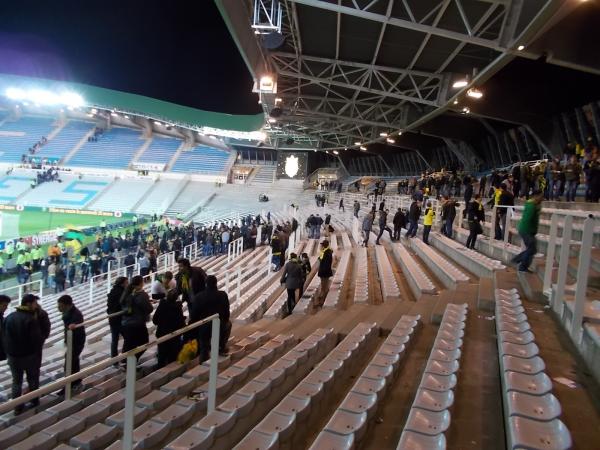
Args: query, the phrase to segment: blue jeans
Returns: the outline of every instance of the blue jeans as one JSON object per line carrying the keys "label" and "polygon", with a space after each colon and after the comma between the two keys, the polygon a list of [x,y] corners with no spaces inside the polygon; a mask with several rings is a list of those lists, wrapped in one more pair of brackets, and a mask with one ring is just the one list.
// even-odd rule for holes
{"label": "blue jeans", "polygon": [[453,230],[453,219],[447,218],[445,224],[445,235],[450,238],[452,238]]}
{"label": "blue jeans", "polygon": [[418,221],[409,220],[409,228],[406,234],[406,237],[415,237],[418,229]]}
{"label": "blue jeans", "polygon": [[525,246],[525,250],[518,254],[513,260],[514,262],[519,263],[518,271],[526,271],[530,266],[534,256],[537,252],[537,242],[534,234],[518,232]]}
{"label": "blue jeans", "polygon": [[571,180],[573,181],[567,181],[565,185],[566,202],[567,201],[575,201],[576,194],[578,186],[578,182],[575,180]]}

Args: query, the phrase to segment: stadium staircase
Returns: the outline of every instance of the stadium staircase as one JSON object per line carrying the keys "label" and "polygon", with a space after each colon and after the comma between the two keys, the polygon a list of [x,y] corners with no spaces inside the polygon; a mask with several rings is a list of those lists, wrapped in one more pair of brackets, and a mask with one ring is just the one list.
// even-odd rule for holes
{"label": "stadium staircase", "polygon": [[[417,239],[392,241],[386,231],[379,246],[372,235],[366,248],[360,245],[359,223],[351,214],[352,196],[346,195],[347,212],[337,211],[337,194],[331,194],[328,206],[318,209],[308,195],[295,213],[299,224],[293,250],[307,253],[314,265],[292,315],[285,311],[286,292],[280,281],[280,273],[265,273],[266,247],[244,252],[237,260],[228,264],[224,256],[197,259],[194,263],[223,279],[224,270],[230,270],[229,289],[233,326],[229,355],[220,357],[217,385],[217,409],[208,415],[206,398],[208,367],[195,361],[183,365],[176,363],[153,372],[153,354],[145,353],[136,389],[135,448],[199,449],[264,449],[287,448],[334,449],[369,448],[385,449],[503,448],[554,449],[585,448],[589,442],[600,442],[600,419],[595,398],[595,384],[549,311],[524,294],[514,268],[491,256],[468,250],[459,242],[431,233],[431,247]],[[84,381],[86,389],[68,402],[47,395],[41,406],[18,417],[6,416],[0,439],[8,448],[23,449],[69,448],[120,448],[123,425],[123,374],[109,369]],[[325,298],[319,298],[318,243],[328,236],[335,254],[332,284]],[[58,324],[48,346],[44,374],[49,378],[60,376],[62,357],[60,350],[61,328]],[[319,239],[308,239],[303,224],[310,213],[332,214],[333,233],[323,232]],[[87,331],[93,347],[86,350],[86,364],[107,354],[106,324]],[[105,291],[85,309],[86,319],[101,313]],[[274,226],[290,220],[291,210],[271,213]],[[555,381],[564,378],[575,379],[580,386],[573,388]],[[44,302],[51,312],[55,298],[49,297]],[[77,302],[89,302],[84,289]],[[361,217],[368,207],[362,195]],[[4,368],[6,386],[10,380]]]}
{"label": "stadium staircase", "polygon": [[260,166],[254,169],[255,172],[253,176],[247,183],[254,186],[262,186],[266,187],[274,183],[275,178],[276,166],[264,165],[265,166]]}

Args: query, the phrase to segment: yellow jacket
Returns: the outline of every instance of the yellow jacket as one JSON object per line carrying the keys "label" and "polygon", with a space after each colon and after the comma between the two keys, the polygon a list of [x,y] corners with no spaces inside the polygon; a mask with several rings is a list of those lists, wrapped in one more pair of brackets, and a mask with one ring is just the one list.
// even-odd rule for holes
{"label": "yellow jacket", "polygon": [[435,213],[433,209],[434,208],[428,208],[425,213],[424,220],[424,222],[423,222],[425,226],[429,226],[433,225],[433,218],[435,217]]}

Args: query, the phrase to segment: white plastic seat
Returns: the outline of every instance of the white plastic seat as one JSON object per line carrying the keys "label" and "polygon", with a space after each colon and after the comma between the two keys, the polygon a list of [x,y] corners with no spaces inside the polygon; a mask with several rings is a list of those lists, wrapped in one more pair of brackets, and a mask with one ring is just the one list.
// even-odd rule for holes
{"label": "white plastic seat", "polygon": [[262,400],[270,394],[271,390],[271,384],[260,383],[252,380],[242,387],[243,388],[238,389],[237,394],[250,397],[255,397],[255,400],[258,401]]}
{"label": "white plastic seat", "polygon": [[379,366],[391,366],[395,372],[398,368],[400,359],[400,354],[390,355],[386,355],[382,353],[377,353],[371,360],[371,364]]}
{"label": "white plastic seat", "polygon": [[531,358],[527,358],[515,357],[508,355],[504,355],[502,358],[502,366],[504,371],[510,371],[523,373],[528,374],[536,374],[545,371],[545,364],[542,358],[538,356]]}
{"label": "white plastic seat", "polygon": [[517,323],[527,322],[528,319],[526,314],[518,314],[514,315],[510,314],[506,314],[500,313],[501,314],[497,314],[497,321],[501,323],[512,323],[519,324]]}
{"label": "white plastic seat", "polygon": [[232,365],[217,375],[223,378],[231,378],[234,384],[238,384],[244,381],[247,377],[249,373],[249,370],[247,366],[246,367],[240,366]]}
{"label": "white plastic seat", "polygon": [[226,412],[218,409],[208,414],[192,427],[207,432],[214,430],[214,434],[215,438],[222,436],[229,432],[233,427],[236,421],[237,415],[237,411]]}
{"label": "white plastic seat", "polygon": [[522,322],[517,324],[508,322],[497,322],[497,330],[500,332],[523,333],[530,330],[531,328],[528,322]]}
{"label": "white plastic seat", "polygon": [[410,340],[410,336],[408,335],[394,335],[390,334],[385,340],[385,344],[390,345],[398,346],[402,345],[406,345]]}
{"label": "white plastic seat", "polygon": [[309,448],[311,450],[354,450],[354,434],[341,435],[327,431],[321,431],[313,443]]}
{"label": "white plastic seat", "polygon": [[459,368],[459,364],[456,360],[454,361],[448,362],[433,360],[429,360],[426,366],[425,371],[426,373],[430,373],[438,375],[449,375],[453,374],[457,372]]}
{"label": "white plastic seat", "polygon": [[136,400],[136,404],[141,407],[144,407],[153,410],[160,410],[164,408],[168,405],[172,403],[176,396],[171,392],[167,392],[158,390],[154,390],[144,397],[138,400]]}
{"label": "white plastic seat", "polygon": [[388,344],[384,342],[379,349],[378,352],[384,354],[384,355],[393,356],[402,354],[405,350],[405,345],[394,345]]}
{"label": "white plastic seat", "polygon": [[419,387],[425,389],[431,390],[439,392],[444,392],[453,389],[456,385],[457,380],[455,375],[446,376],[442,375],[437,375],[429,373],[425,373],[422,379]]}
{"label": "white plastic seat", "polygon": [[533,375],[529,375],[516,372],[504,372],[505,391],[515,391],[535,395],[544,395],[552,391],[552,383],[549,377],[544,372]]}
{"label": "white plastic seat", "polygon": [[285,370],[270,368],[270,367],[264,370],[264,371],[254,378],[254,382],[255,381],[263,383],[268,383],[271,385],[271,389],[273,389],[280,385],[285,379]]}
{"label": "white plastic seat", "polygon": [[311,408],[314,406],[318,406],[318,403],[323,396],[323,384],[316,384],[305,382],[301,382],[291,393],[290,395],[297,398],[304,399],[310,399],[311,403]]}
{"label": "white plastic seat", "polygon": [[298,364],[297,360],[291,359],[286,359],[280,358],[269,367],[276,369],[284,370],[287,377],[297,370]]}
{"label": "white plastic seat", "polygon": [[452,390],[448,390],[443,392],[439,392],[427,389],[418,389],[412,406],[414,408],[418,408],[433,411],[442,411],[451,407],[454,400],[454,395]]}
{"label": "white plastic seat", "polygon": [[572,446],[572,439],[570,433],[564,423],[558,419],[547,422],[542,422],[521,417],[509,417],[509,438],[512,449],[561,450],[569,450]]}
{"label": "white plastic seat", "polygon": [[246,415],[251,412],[255,404],[255,396],[247,397],[236,393],[219,405],[219,410],[230,413],[236,411],[238,412],[238,416],[242,417]]}
{"label": "white plastic seat", "polygon": [[381,395],[385,392],[386,384],[385,380],[375,380],[363,377],[359,377],[359,378],[356,382],[351,389],[351,391],[367,395],[375,394],[379,397]]}
{"label": "white plastic seat", "polygon": [[417,408],[411,408],[405,427],[405,430],[414,431],[423,434],[434,436],[444,432],[447,430],[450,424],[450,414],[447,410],[439,411],[430,411]]}
{"label": "white plastic seat", "polygon": [[134,441],[136,444],[136,448],[144,449],[154,447],[156,446],[165,439],[166,439],[171,429],[171,423],[167,423],[150,420],[145,422],[134,430]]}
{"label": "white plastic seat", "polygon": [[499,304],[496,308],[496,313],[499,314],[517,315],[520,314],[525,313],[525,309],[522,305],[516,306],[512,306],[510,307]]}
{"label": "white plastic seat", "polygon": [[522,358],[531,358],[535,357],[539,355],[539,349],[536,344],[532,342],[532,343],[522,345],[516,344],[506,343],[502,343],[501,348],[501,352],[503,356],[507,355]]}
{"label": "white plastic seat", "polygon": [[308,374],[303,381],[307,383],[318,385],[322,383],[324,392],[328,392],[331,386],[335,379],[335,373],[330,371],[325,371],[321,370],[319,366]]}
{"label": "white plastic seat", "polygon": [[367,423],[367,413],[357,413],[359,414],[337,409],[329,421],[325,426],[324,430],[343,435],[353,434],[355,442],[361,441],[366,431]]}
{"label": "white plastic seat", "polygon": [[92,450],[106,448],[119,434],[117,427],[106,425],[101,423],[97,423],[70,440],[70,444],[75,447],[86,450]]}
{"label": "white plastic seat", "polygon": [[390,366],[381,366],[370,364],[362,371],[362,377],[379,380],[382,379],[389,383],[393,375],[393,368]]}
{"label": "white plastic seat", "polygon": [[403,431],[399,442],[395,450],[446,450],[446,440],[443,433],[433,436],[422,434],[406,430]]}
{"label": "white plastic seat", "polygon": [[366,412],[369,419],[375,412],[378,401],[377,395],[375,394],[367,395],[355,392],[349,392],[337,409],[347,411],[358,414]]}
{"label": "white plastic seat", "polygon": [[188,395],[198,384],[197,379],[189,378],[178,377],[165,384],[160,387],[160,390],[167,392],[171,392],[176,395]]}
{"label": "white plastic seat", "polygon": [[463,343],[462,339],[449,340],[447,339],[440,339],[436,338],[433,345],[433,349],[448,350],[454,350],[462,348]]}
{"label": "white plastic seat", "polygon": [[500,342],[506,342],[515,344],[524,345],[530,343],[535,342],[535,335],[531,331],[527,331],[516,333],[508,331],[503,331],[499,333],[499,338]]}
{"label": "white plastic seat", "polygon": [[182,426],[190,421],[194,414],[194,410],[192,406],[186,406],[178,404],[174,404],[169,406],[165,409],[152,418],[154,420],[163,423],[169,423],[175,428]]}
{"label": "white plastic seat", "polygon": [[190,450],[208,450],[214,442],[215,434],[214,430],[204,431],[193,427],[187,429],[168,445],[166,446],[166,450],[179,450],[183,449]]}
{"label": "white plastic seat", "polygon": [[453,340],[461,339],[464,335],[464,333],[463,329],[456,327],[458,328],[450,329],[451,328],[444,329],[440,329],[436,335],[436,339],[441,339],[450,341]]}
{"label": "white plastic seat", "polygon": [[273,411],[271,411],[254,429],[264,434],[277,435],[279,436],[279,441],[285,441],[290,438],[296,427],[295,416],[283,415]]}
{"label": "white plastic seat", "polygon": [[267,434],[254,430],[253,430],[248,433],[240,443],[233,448],[236,450],[279,450],[279,441],[278,434]]}
{"label": "white plastic seat", "polygon": [[[106,420],[107,424],[116,426],[122,429],[124,426],[124,410],[121,410],[116,413],[110,416]],[[134,406],[134,425],[137,426],[141,424],[148,416],[149,410],[145,408],[141,408],[137,406]]]}
{"label": "white plastic seat", "polygon": [[562,410],[559,401],[553,394],[549,393],[542,396],[529,395],[524,393],[516,392],[509,392],[506,399],[509,416],[519,416],[541,421],[549,421],[558,418],[561,414]]}
{"label": "white plastic seat", "polygon": [[461,349],[447,350],[449,351],[439,349],[435,347],[431,352],[429,358],[430,360],[445,361],[447,362],[460,360],[461,355]]}

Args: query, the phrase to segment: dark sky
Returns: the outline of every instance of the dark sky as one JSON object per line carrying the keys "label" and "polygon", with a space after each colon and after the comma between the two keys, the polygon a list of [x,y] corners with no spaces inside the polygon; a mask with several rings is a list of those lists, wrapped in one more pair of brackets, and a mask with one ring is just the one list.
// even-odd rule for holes
{"label": "dark sky", "polygon": [[0,1],[0,72],[77,82],[134,93],[202,109],[237,114],[253,114],[261,112],[256,96],[251,93],[252,79],[215,5],[213,0],[119,0],[106,0],[98,1],[80,0],[10,1]]}

